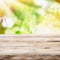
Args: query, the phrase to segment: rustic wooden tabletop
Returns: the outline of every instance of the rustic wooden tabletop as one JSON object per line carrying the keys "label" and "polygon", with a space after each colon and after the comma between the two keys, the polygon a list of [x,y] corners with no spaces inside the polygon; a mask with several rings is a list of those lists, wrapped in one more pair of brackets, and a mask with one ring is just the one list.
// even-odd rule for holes
{"label": "rustic wooden tabletop", "polygon": [[8,59],[13,60],[60,60],[60,35],[0,35],[0,60],[2,59],[3,60],[10,60]]}

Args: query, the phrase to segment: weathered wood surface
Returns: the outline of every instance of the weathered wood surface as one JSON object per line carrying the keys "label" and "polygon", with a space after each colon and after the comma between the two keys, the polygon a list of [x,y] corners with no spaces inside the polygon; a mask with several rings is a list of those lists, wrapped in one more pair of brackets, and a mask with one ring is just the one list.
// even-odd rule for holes
{"label": "weathered wood surface", "polygon": [[60,60],[60,56],[58,55],[52,56],[54,55],[7,55],[3,56],[0,56],[0,60]]}
{"label": "weathered wood surface", "polygon": [[29,36],[24,35],[26,36],[21,35],[23,36],[17,36],[19,35],[16,36],[12,35],[14,36],[9,35],[11,36],[8,35],[4,36],[6,35],[1,35],[0,38],[0,55],[2,60],[4,58],[5,60],[7,56],[8,58],[8,56],[12,58],[9,59],[13,58],[11,59],[15,60],[13,59],[18,60],[16,59],[25,60],[39,60],[37,59],[42,60],[50,60],[48,59],[52,60],[56,59],[54,60],[60,60],[60,35],[47,35],[35,36],[29,35],[31,36],[27,35]]}

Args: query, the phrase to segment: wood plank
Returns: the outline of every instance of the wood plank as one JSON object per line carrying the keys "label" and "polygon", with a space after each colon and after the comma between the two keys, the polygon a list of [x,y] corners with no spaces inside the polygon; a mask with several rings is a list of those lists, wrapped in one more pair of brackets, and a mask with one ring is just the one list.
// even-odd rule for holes
{"label": "wood plank", "polygon": [[[46,35],[42,36],[44,35],[39,36],[35,35],[34,36],[30,35],[20,35],[22,36],[16,35],[1,35],[0,38],[0,55],[10,55],[19,54],[17,55],[22,54],[44,54],[42,55],[46,54],[55,55],[60,55],[60,35],[49,35],[51,36],[47,35],[49,36]],[[8,51],[7,52],[7,50],[8,50]]]}

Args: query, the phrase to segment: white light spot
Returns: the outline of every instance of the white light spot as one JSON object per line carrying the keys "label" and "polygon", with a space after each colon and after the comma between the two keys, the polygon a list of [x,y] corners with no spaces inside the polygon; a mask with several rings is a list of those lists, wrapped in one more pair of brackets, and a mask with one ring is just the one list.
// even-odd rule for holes
{"label": "white light spot", "polygon": [[14,23],[11,18],[6,18],[3,22],[2,24],[4,28],[5,27],[11,28],[14,24]]}
{"label": "white light spot", "polygon": [[45,15],[45,11],[43,10],[39,9],[38,8],[37,13],[43,16]]}
{"label": "white light spot", "polygon": [[34,0],[34,2],[36,5],[44,7],[44,8],[47,7],[47,3],[48,4],[46,0]]}

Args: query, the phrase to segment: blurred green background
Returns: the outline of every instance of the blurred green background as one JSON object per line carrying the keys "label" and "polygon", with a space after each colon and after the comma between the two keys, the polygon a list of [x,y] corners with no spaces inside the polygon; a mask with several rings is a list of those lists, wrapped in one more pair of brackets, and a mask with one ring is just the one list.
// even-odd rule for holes
{"label": "blurred green background", "polygon": [[[0,34],[33,34],[37,31],[39,31],[36,29],[38,28],[36,27],[41,28],[37,26],[46,27],[49,27],[49,24],[51,24],[53,28],[60,28],[60,3],[56,0],[43,0],[39,1],[37,0],[37,2],[34,2],[33,0],[27,1],[29,0],[19,0],[15,2],[12,3],[14,4],[11,4],[11,3],[7,5],[7,3],[5,3],[9,9],[12,13],[13,14],[9,16],[4,19],[3,20],[2,24],[1,22],[0,25]],[[42,2],[40,4],[38,2]],[[0,14],[1,16],[1,12]],[[4,16],[2,17],[4,18]],[[10,12],[9,13],[10,15]]]}

